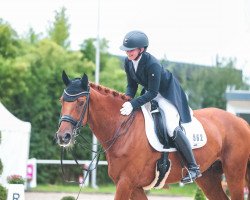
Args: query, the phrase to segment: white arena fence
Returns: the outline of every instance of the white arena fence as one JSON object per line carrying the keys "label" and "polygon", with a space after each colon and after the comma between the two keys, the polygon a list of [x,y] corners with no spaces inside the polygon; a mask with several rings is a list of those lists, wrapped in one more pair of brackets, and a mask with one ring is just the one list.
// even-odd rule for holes
{"label": "white arena fence", "polygon": [[[57,165],[61,165],[61,160],[44,160],[32,158],[33,159],[29,159],[27,165],[27,179],[29,179],[28,187],[31,188],[37,187],[37,166],[38,164]],[[76,161],[74,160],[64,160],[62,161],[63,165],[77,165]],[[77,161],[79,165],[84,165],[88,166],[91,164],[91,160],[80,160],[78,161]],[[108,164],[107,161],[99,161],[98,164],[98,166],[103,166]],[[89,184],[89,176],[85,179],[84,186],[88,186]],[[83,170],[83,176],[82,178],[86,176],[87,174],[87,172]],[[95,182],[96,184],[96,180],[95,180],[93,185],[92,183],[92,187],[96,187]]]}

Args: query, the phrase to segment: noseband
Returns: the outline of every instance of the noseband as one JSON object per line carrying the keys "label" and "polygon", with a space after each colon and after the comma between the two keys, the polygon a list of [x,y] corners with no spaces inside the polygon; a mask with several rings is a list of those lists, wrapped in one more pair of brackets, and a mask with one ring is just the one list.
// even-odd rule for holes
{"label": "noseband", "polygon": [[85,103],[82,111],[81,114],[79,121],[78,121],[71,116],[69,115],[62,115],[59,121],[59,127],[63,121],[68,122],[70,122],[73,126],[73,133],[75,133],[77,129],[78,129],[82,126],[82,122],[89,106],[90,89],[89,86],[87,91],[85,91],[75,94],[70,94],[65,91],[67,90],[64,90],[63,96],[64,100],[69,102],[73,100],[68,100],[66,99],[71,99],[75,100],[82,96],[85,96],[86,98],[86,103]]}

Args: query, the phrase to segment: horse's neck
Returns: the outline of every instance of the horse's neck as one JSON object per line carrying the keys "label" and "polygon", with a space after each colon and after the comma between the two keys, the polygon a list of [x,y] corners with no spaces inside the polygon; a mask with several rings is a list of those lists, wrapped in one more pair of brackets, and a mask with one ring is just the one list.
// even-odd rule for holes
{"label": "horse's neck", "polygon": [[117,102],[114,98],[103,95],[94,90],[92,91],[91,91],[89,111],[89,124],[91,129],[101,144],[105,147],[106,142],[112,138],[119,123],[121,116],[120,112],[119,112],[122,102],[122,101]]}

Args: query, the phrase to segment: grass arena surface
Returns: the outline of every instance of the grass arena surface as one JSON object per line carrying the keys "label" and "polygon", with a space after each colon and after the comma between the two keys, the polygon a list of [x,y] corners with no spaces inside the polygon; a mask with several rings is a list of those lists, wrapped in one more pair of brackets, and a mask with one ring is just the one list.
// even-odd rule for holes
{"label": "grass arena surface", "polygon": [[[172,196],[173,196],[194,197],[196,192],[197,188],[196,184],[192,183],[193,184],[188,184],[182,187],[179,186],[179,184],[170,184],[168,189],[162,189],[158,190],[154,189],[149,191],[147,191],[147,194],[153,195]],[[64,185],[39,185],[35,188],[28,190],[30,192],[53,192],[51,193],[57,192],[74,193],[78,193],[80,189],[79,185],[73,184],[66,184]],[[114,194],[116,189],[114,185],[112,184],[108,184],[110,185],[100,185],[98,189],[94,189],[90,187],[84,187],[81,189],[81,193],[92,194]]]}

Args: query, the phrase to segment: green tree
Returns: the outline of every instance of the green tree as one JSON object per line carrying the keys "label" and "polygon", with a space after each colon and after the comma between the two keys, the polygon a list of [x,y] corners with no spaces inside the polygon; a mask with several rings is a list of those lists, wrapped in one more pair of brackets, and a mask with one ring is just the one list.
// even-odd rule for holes
{"label": "green tree", "polygon": [[[39,159],[59,159],[60,155],[59,147],[55,143],[54,137],[58,124],[58,119],[60,115],[60,104],[59,99],[62,93],[64,86],[61,78],[62,70],[66,70],[71,77],[78,77],[82,76],[83,72],[89,74],[90,80],[93,79],[94,63],[87,61],[82,61],[81,58],[82,54],[79,52],[69,52],[49,39],[45,39],[33,44],[29,44],[21,41],[26,50],[20,50],[22,53],[17,57],[13,59],[5,59],[0,56],[0,93],[1,101],[7,106],[10,111],[20,118],[26,121],[30,121],[32,125],[31,141],[30,146],[30,157],[35,157]],[[38,180],[52,183],[61,180],[59,170],[49,166],[38,166],[38,170],[41,175]]]}
{"label": "green tree", "polygon": [[[80,46],[80,50],[82,54],[82,59],[86,59],[94,63],[95,63],[96,51],[96,47],[95,42],[96,44],[96,39],[94,38],[91,38],[84,40],[82,44]],[[109,61],[110,55],[107,50],[108,50],[108,41],[104,38],[99,41],[100,45],[100,72],[106,65],[108,59]]]}
{"label": "green tree", "polygon": [[21,106],[26,95],[28,95],[29,91],[26,80],[28,68],[28,63],[19,57],[18,57],[14,59],[5,59],[2,57],[0,57],[0,101],[4,103],[8,108],[9,110],[14,111],[15,111],[15,114],[19,116],[19,114],[23,112],[22,108]]}
{"label": "green tree", "polygon": [[70,44],[69,38],[70,34],[69,32],[70,26],[69,21],[68,23],[68,18],[66,15],[66,8],[64,7],[59,10],[60,11],[55,11],[55,21],[54,21],[52,26],[50,27],[48,32],[49,34],[50,39],[57,43],[59,45],[66,49],[69,48]]}
{"label": "green tree", "polygon": [[0,55],[5,58],[12,58],[16,56],[18,51],[19,45],[18,36],[17,34],[7,22],[0,18]]}
{"label": "green tree", "polygon": [[82,59],[86,59],[93,62],[94,64],[95,62],[95,57],[96,51],[95,46],[94,44],[95,40],[94,38],[90,38],[85,40],[84,40],[82,44],[80,46],[80,50],[82,54]]}
{"label": "green tree", "polygon": [[34,30],[35,29],[31,28],[28,30],[28,32],[26,36],[27,43],[28,41],[30,44],[34,44],[38,42],[40,39],[41,34],[37,34]]}
{"label": "green tree", "polygon": [[[100,42],[100,83],[105,86],[118,91],[124,91],[124,89],[126,85],[126,76],[124,71],[121,66],[122,66],[121,61],[117,56],[110,55],[108,52],[108,41],[105,39],[101,39]],[[81,44],[81,48],[80,50],[82,54],[82,58],[86,59],[94,63],[95,63],[96,49],[95,45],[96,39],[92,38],[88,39],[87,39]],[[119,80],[121,81],[116,81]]]}
{"label": "green tree", "polygon": [[125,92],[126,84],[126,76],[125,72],[121,67],[121,62],[117,57],[111,56],[107,60],[106,64],[103,70],[101,71],[100,76],[100,83],[103,85],[112,89],[114,89],[121,92]]}
{"label": "green tree", "polygon": [[247,88],[242,79],[242,71],[235,69],[235,62],[230,59],[224,59],[217,67],[213,67],[194,65],[182,63],[171,63],[167,62],[168,68],[177,78],[188,95],[190,107],[194,109],[209,107],[217,107],[225,110],[226,104],[226,100],[224,96],[226,89],[228,85],[234,85],[236,89],[240,89]]}

